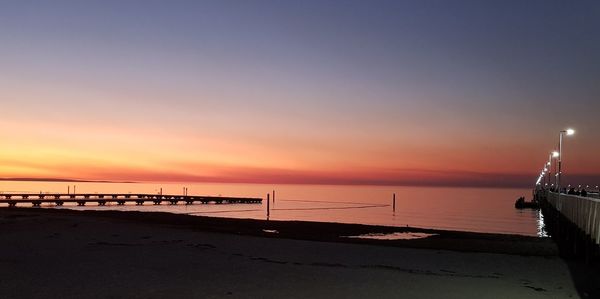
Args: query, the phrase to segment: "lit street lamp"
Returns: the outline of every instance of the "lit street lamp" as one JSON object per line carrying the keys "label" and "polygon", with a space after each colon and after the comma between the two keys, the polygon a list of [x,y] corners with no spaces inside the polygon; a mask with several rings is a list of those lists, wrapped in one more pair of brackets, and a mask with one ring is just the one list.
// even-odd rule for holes
{"label": "lit street lamp", "polygon": [[[556,151],[552,151],[549,155],[549,159],[547,163],[548,169],[549,169],[548,176],[548,182],[551,183],[552,165],[552,160],[553,158],[557,158],[559,155],[560,154]],[[556,183],[556,175],[555,178],[555,182],[553,183]],[[555,172],[556,170],[556,164],[555,166]],[[554,186],[554,184],[551,185]]]}
{"label": "lit street lamp", "polygon": [[561,173],[562,155],[562,145],[563,135],[565,134],[568,136],[572,135],[576,132],[572,129],[568,129],[560,131],[559,137],[559,141],[558,162],[558,168],[557,175],[558,173],[557,180],[558,194],[560,194],[560,187],[562,172]]}
{"label": "lit street lamp", "polygon": [[551,174],[552,172],[551,167],[552,155],[550,152],[548,162],[546,164],[545,169],[549,170],[548,171],[547,180],[547,186],[550,182],[551,184]]}
{"label": "lit street lamp", "polygon": [[[557,166],[555,162],[554,167],[554,172],[555,170],[554,179],[555,177],[554,184],[552,185],[556,185],[558,183],[558,179]],[[559,155],[558,151],[553,151],[551,154],[553,159],[554,157],[556,160],[559,156]]]}

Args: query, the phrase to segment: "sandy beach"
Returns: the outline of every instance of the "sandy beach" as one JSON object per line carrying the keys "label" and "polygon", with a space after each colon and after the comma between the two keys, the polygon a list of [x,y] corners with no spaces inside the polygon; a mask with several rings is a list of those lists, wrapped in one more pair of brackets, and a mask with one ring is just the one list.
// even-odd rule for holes
{"label": "sandy beach", "polygon": [[[550,239],[513,236],[354,225],[213,218],[157,213],[98,211],[79,211],[23,208],[0,210],[0,292],[4,298],[334,298],[579,298],[568,264],[557,256],[556,248]],[[343,235],[402,230],[438,234],[426,239],[388,241],[339,238]]]}

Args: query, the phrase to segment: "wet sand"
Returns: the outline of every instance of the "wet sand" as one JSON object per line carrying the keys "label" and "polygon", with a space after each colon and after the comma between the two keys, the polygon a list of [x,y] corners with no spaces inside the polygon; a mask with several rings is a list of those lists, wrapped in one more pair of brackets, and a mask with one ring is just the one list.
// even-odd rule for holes
{"label": "wet sand", "polygon": [[[270,221],[202,217],[161,213],[102,211],[80,211],[24,208],[0,210],[0,294],[5,298],[344,298],[579,298],[566,263],[557,256],[557,250],[551,240],[530,237],[374,226],[306,222]],[[345,238],[341,236],[390,232],[435,233],[432,237],[413,240],[372,240]]]}

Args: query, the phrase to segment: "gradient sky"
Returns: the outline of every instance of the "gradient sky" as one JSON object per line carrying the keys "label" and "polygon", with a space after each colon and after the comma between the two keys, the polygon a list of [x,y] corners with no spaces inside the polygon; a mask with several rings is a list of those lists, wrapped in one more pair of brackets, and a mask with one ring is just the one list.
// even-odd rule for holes
{"label": "gradient sky", "polygon": [[99,180],[370,184],[486,186],[532,186],[550,150],[556,147],[559,130],[572,126],[578,132],[564,143],[564,172],[568,182],[600,185],[600,1],[91,1],[1,1],[0,14],[0,177],[67,178]]}

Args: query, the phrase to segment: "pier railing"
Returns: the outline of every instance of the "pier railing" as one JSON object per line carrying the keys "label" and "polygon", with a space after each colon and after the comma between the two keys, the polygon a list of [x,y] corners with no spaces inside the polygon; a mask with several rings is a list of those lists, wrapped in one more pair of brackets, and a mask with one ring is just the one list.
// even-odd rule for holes
{"label": "pier railing", "polygon": [[565,217],[587,235],[596,245],[600,245],[600,199],[567,194],[560,194],[553,192],[547,192],[547,202],[557,211]]}

